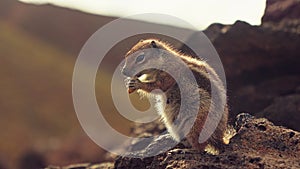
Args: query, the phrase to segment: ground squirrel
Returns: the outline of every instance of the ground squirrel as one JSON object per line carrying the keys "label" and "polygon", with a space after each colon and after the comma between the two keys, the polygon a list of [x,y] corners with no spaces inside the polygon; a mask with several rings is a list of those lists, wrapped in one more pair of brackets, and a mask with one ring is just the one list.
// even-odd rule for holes
{"label": "ground squirrel", "polygon": [[[173,57],[179,58],[186,64],[196,80],[196,88],[192,89],[194,93],[198,92],[200,96],[199,105],[194,123],[186,136],[187,140],[194,149],[203,151],[207,145],[213,146],[213,147],[218,149],[228,141],[224,140],[224,136],[227,126],[228,110],[226,101],[221,110],[218,101],[223,99],[219,99],[213,101],[211,91],[214,86],[217,91],[217,97],[227,96],[222,82],[212,67],[207,64],[206,62],[199,59],[196,59],[175,49],[169,44],[156,39],[149,39],[145,40],[142,40],[135,45],[133,47],[125,56],[126,61],[122,70],[122,74],[130,78],[129,82],[127,84],[129,94],[137,90],[141,94],[153,99],[156,94],[151,93],[153,90],[158,89],[163,92],[165,97],[158,97],[159,99],[154,100],[159,114],[169,133],[176,141],[180,141],[179,135],[172,124],[177,117],[181,104],[181,96],[179,87],[174,78],[164,71],[156,69],[146,69],[137,73],[134,73],[137,69],[153,65],[154,64],[158,65],[166,63],[165,66],[178,73],[183,77],[182,68],[174,63],[170,63]],[[221,120],[219,122],[216,129],[211,136],[206,142],[200,144],[198,140],[200,132],[204,132],[203,127],[209,111],[213,111],[212,116],[219,114]],[[184,107],[186,115],[188,118],[189,111],[193,109],[189,106]],[[140,80],[141,76],[145,76],[143,80]],[[186,97],[193,97],[192,95]]]}

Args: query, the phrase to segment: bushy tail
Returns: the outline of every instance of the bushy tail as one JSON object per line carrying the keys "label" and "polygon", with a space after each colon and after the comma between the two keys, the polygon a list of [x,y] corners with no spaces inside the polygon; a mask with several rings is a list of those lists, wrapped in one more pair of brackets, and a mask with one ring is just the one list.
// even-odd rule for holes
{"label": "bushy tail", "polygon": [[[235,136],[237,132],[236,131],[232,125],[228,125],[224,133],[223,140],[224,144],[229,144],[231,138]],[[210,144],[209,144],[205,147],[205,151],[210,154],[214,155],[218,155],[219,154],[219,150],[215,147]]]}
{"label": "bushy tail", "polygon": [[224,133],[224,135],[223,140],[225,144],[229,144],[230,143],[230,139],[235,136],[237,132],[236,131],[232,125],[228,125]]}

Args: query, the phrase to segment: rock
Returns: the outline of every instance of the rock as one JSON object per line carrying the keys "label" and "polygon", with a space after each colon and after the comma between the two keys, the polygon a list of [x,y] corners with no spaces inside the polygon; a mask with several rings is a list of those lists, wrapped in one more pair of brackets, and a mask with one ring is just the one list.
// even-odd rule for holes
{"label": "rock", "polygon": [[265,13],[262,19],[262,26],[275,30],[279,30],[287,32],[291,32],[296,34],[300,34],[300,1],[298,0],[267,0],[267,4],[266,8]]}
{"label": "rock", "polygon": [[46,161],[43,155],[42,154],[32,150],[30,150],[28,151],[22,155],[19,161],[19,167],[23,169],[29,169],[38,168],[42,168],[46,166]]}
{"label": "rock", "polygon": [[286,19],[300,19],[300,1],[298,0],[279,0],[281,1],[275,0],[267,0],[267,4],[266,6],[265,13],[262,19],[262,22],[279,22]]}
{"label": "rock", "polygon": [[210,40],[213,41],[222,34],[226,33],[231,27],[231,25],[225,25],[217,23],[210,25],[207,29],[203,31],[207,37],[209,37]]}
{"label": "rock", "polygon": [[300,163],[298,159],[300,155],[300,133],[280,126],[276,126],[265,118],[255,118],[248,114],[239,114],[236,121],[238,131],[235,137],[231,138],[231,143],[218,155],[212,155],[205,153],[183,149],[173,149],[159,155],[142,159],[141,158],[119,157],[115,163],[115,168],[121,168],[125,169],[130,168],[156,168],[160,169],[167,168],[236,168],[237,166],[240,168],[300,168]]}
{"label": "rock", "polygon": [[107,163],[95,164],[86,163],[80,164],[76,164],[62,167],[54,166],[50,166],[44,169],[112,169],[114,168],[114,164],[113,163],[105,162]]}
{"label": "rock", "polygon": [[[252,26],[245,22],[239,21],[230,26],[219,24],[213,24],[204,31],[212,42],[218,52],[223,64],[225,71],[227,80],[229,101],[231,112],[231,118],[240,112],[251,112],[255,114],[262,111],[271,104],[275,99],[295,92],[300,82],[299,73],[300,75],[300,63],[299,56],[300,50],[299,46],[300,42],[300,0],[267,0],[267,4],[265,14],[262,19],[262,26]],[[297,123],[296,118],[290,122],[286,120],[278,125],[293,126],[289,123]],[[298,126],[293,129],[300,128],[300,122]]]}
{"label": "rock", "polygon": [[249,121],[250,119],[251,121],[254,117],[247,113],[242,113],[238,115],[237,115],[234,128],[235,128],[236,131],[239,131],[241,127],[246,125]]}
{"label": "rock", "polygon": [[[215,24],[204,31],[211,40],[219,55],[224,67],[227,80],[228,95],[230,108],[231,109],[230,114],[231,118],[241,112],[252,112],[254,115],[267,107],[273,102],[275,98],[290,94],[296,91],[300,81],[299,75],[300,73],[300,61],[299,56],[300,50],[299,46],[300,42],[300,35],[278,30],[273,30],[260,26],[252,26],[247,23],[240,21],[238,21],[230,27],[225,25]],[[284,126],[290,126],[288,123]]]}
{"label": "rock", "polygon": [[271,121],[279,125],[284,125],[292,129],[300,131],[299,120],[300,122],[300,94],[292,94],[286,96],[280,97],[274,100],[274,102],[269,106],[259,113],[257,115],[261,117],[265,117]]}
{"label": "rock", "polygon": [[[243,113],[237,116],[235,124],[236,124],[237,133],[231,140],[230,144],[226,146],[222,152],[218,155],[213,155],[202,152],[198,152],[194,150],[189,150],[182,147],[173,148],[156,156],[143,158],[119,157],[116,159],[114,163],[90,164],[81,164],[62,167],[64,169],[98,169],[102,168],[131,169],[135,168],[144,169],[186,168],[220,168],[224,169],[239,168],[300,168],[300,162],[298,158],[300,155],[300,133],[280,126],[276,126],[265,118],[255,118],[249,114]],[[150,132],[151,128],[151,124],[148,128],[143,129]],[[60,169],[62,168],[49,167],[46,169]],[[155,143],[160,145],[160,142]]]}

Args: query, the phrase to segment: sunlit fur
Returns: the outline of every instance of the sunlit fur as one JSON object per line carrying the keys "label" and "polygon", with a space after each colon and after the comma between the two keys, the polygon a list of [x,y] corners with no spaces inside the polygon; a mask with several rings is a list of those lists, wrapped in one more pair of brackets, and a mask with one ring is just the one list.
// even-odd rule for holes
{"label": "sunlit fur", "polygon": [[[175,49],[168,43],[155,39],[149,39],[138,42],[126,55],[126,63],[124,68],[128,70],[137,70],[137,68],[141,68],[142,70],[151,64],[161,65],[167,63],[168,68],[178,73],[178,75],[184,79],[185,73],[183,68],[172,60],[177,59],[181,59],[186,64],[197,80],[197,84],[196,89],[188,80],[186,84],[192,90],[200,95],[200,107],[193,107],[193,104],[187,104],[191,107],[185,107],[186,111],[186,118],[192,116],[188,113],[196,110],[198,113],[195,122],[186,137],[193,149],[195,149],[203,151],[209,143],[208,149],[214,150],[210,147],[214,147],[215,151],[211,152],[217,152],[225,143],[228,143],[228,139],[224,139],[225,133],[227,126],[228,110],[227,106],[226,91],[222,82],[212,67],[202,60],[194,58]],[[147,74],[147,80],[144,82],[139,82],[137,89],[138,93],[150,99],[155,102],[157,111],[171,136],[177,141],[180,141],[179,135],[176,128],[173,124],[179,112],[181,100],[180,90],[175,80],[167,73],[161,70],[153,69],[147,69],[136,75],[131,75],[132,80],[133,79],[137,78],[143,74]],[[203,127],[209,112],[213,113],[213,119],[218,119],[217,116],[221,119],[216,129],[207,142],[200,144],[198,140],[200,132],[207,132],[209,129]],[[145,62],[136,65],[135,60],[141,51],[145,52]],[[211,90],[213,89],[217,91],[217,99],[213,100],[211,96]],[[152,93],[154,89],[158,89],[164,93],[164,96],[160,93]],[[162,50],[152,50],[148,51],[144,49],[152,49],[157,48]],[[185,124],[185,119],[182,119],[182,124],[178,124],[181,126]],[[196,94],[194,95],[185,96],[192,98],[197,96]],[[225,107],[220,106],[225,104]]]}

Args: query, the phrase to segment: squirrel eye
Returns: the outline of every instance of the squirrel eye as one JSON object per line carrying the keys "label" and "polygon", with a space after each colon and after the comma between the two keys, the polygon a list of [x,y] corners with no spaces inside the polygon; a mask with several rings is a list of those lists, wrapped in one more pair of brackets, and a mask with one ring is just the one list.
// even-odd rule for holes
{"label": "squirrel eye", "polygon": [[136,59],[136,63],[140,63],[141,62],[145,59],[145,54],[140,54]]}

